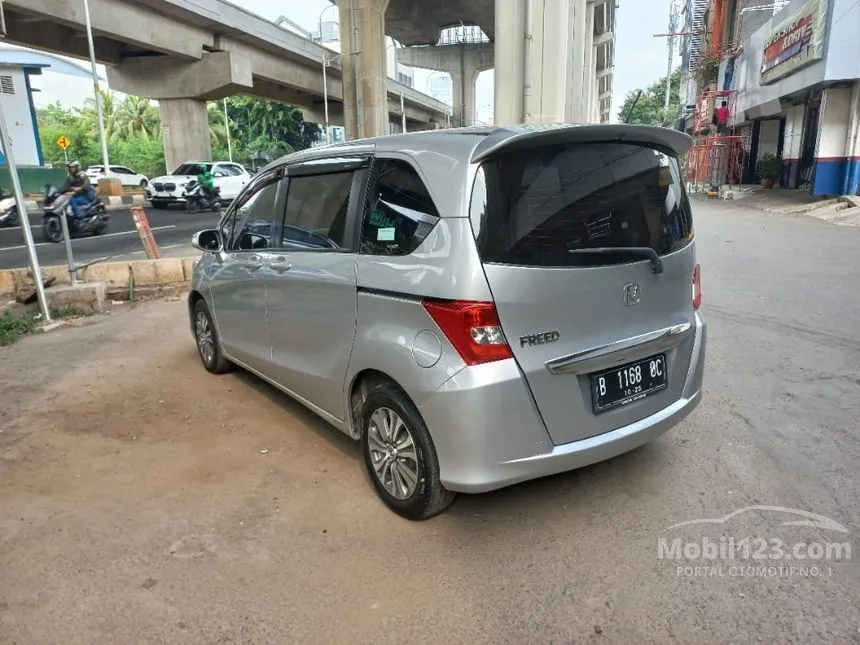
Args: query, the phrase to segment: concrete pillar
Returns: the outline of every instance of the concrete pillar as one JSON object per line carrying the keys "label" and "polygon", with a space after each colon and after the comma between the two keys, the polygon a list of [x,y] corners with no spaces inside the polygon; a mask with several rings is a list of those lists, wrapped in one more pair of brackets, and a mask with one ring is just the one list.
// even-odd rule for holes
{"label": "concrete pillar", "polygon": [[163,139],[167,171],[170,172],[186,161],[212,161],[212,155],[207,104],[205,101],[193,99],[169,99],[158,101],[162,125]]}
{"label": "concrete pillar", "polygon": [[584,62],[582,75],[583,101],[583,111],[584,121],[595,122],[593,104],[595,97],[596,57],[593,44],[594,40],[594,20],[595,4],[594,0],[587,0],[585,21],[583,58]]}
{"label": "concrete pillar", "polygon": [[525,21],[525,8],[527,0],[495,0],[495,21],[494,25],[495,39],[494,123],[499,126],[523,123],[524,55]]}
{"label": "concrete pillar", "polygon": [[407,66],[434,70],[448,73],[452,78],[453,98],[452,123],[453,127],[470,126],[474,124],[476,106],[475,93],[475,83],[480,72],[493,68],[494,50],[491,43],[463,43],[457,45],[409,47],[397,49],[397,62]]}
{"label": "concrete pillar", "polygon": [[338,0],[340,22],[346,137],[351,139],[388,135],[388,123],[387,78],[385,60],[385,13],[389,0]]}
{"label": "concrete pillar", "polygon": [[[587,29],[586,27],[587,21],[586,17],[589,3],[585,0],[570,0],[567,23],[569,48],[559,51],[566,51],[571,64],[571,69],[575,71],[568,79],[565,107],[565,120],[571,122],[582,122],[586,120],[586,114],[583,101],[583,74],[579,72],[584,69],[586,49],[585,45]],[[593,33],[593,4],[591,28]]]}
{"label": "concrete pillar", "polygon": [[[525,60],[524,65],[524,122],[529,123],[559,123],[565,120],[566,88],[572,76],[581,76],[582,64],[577,68],[571,67],[567,56],[569,36],[567,25],[570,0],[527,0]],[[578,69],[578,74],[570,73]]]}
{"label": "concrete pillar", "polygon": [[453,99],[453,112],[452,123],[453,127],[464,127],[474,125],[476,110],[476,81],[480,72],[473,67],[468,69],[464,66],[460,69],[449,72],[452,79]]}

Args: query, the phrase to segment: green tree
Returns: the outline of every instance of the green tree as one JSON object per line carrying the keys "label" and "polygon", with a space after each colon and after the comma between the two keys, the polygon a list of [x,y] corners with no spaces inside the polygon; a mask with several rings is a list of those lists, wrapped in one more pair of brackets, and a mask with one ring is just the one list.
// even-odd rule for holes
{"label": "green tree", "polygon": [[[117,141],[122,137],[121,112],[121,103],[114,92],[107,90],[100,90],[99,94],[101,102],[103,118],[106,136],[109,141]],[[85,99],[83,108],[76,110],[82,126],[96,139],[100,139],[97,104],[94,97]]]}
{"label": "green tree", "polygon": [[[319,137],[319,125],[304,121],[301,110],[293,106],[246,96],[235,96],[227,100],[233,157],[236,162],[248,164],[253,154],[274,157],[309,147]],[[120,99],[114,92],[104,91],[102,95],[109,156],[112,163],[127,166],[149,176],[157,176],[166,172],[160,119],[157,107],[149,100],[131,96]],[[67,136],[72,142],[67,158],[79,160],[84,167],[103,163],[95,101],[90,98],[81,109],[66,109],[58,102],[39,109],[37,113],[41,141],[46,162],[61,166],[65,160],[64,152],[55,144],[59,136]],[[210,131],[214,159],[228,159],[227,131],[222,100],[208,105]]]}
{"label": "green tree", "polygon": [[144,140],[150,140],[160,138],[160,116],[158,110],[148,99],[132,96],[127,96],[120,106],[118,117],[120,138],[124,139],[138,137]]}
{"label": "green tree", "polygon": [[669,96],[669,110],[665,111],[666,85],[666,76],[644,89],[637,102],[636,98],[639,90],[629,92],[619,110],[619,121],[631,124],[660,125],[668,126],[678,117],[680,102],[680,69],[676,69],[672,74],[670,80],[671,88]]}

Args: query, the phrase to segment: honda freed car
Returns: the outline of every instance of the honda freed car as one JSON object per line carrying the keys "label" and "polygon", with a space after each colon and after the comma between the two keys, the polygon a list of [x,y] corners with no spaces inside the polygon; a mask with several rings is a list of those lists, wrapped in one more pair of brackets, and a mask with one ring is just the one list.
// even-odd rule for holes
{"label": "honda freed car", "polygon": [[268,381],[359,442],[375,491],[393,511],[411,520],[426,518],[445,510],[457,492],[480,493],[605,460],[651,441],[686,417],[700,402],[707,330],[700,314],[701,291],[691,211],[677,160],[692,142],[686,134],[658,127],[618,125],[563,125],[457,129],[396,135],[301,151],[270,164],[250,183],[214,229],[196,233],[193,244],[204,252],[194,270],[188,302],[191,326],[205,369],[218,374],[238,365]]}

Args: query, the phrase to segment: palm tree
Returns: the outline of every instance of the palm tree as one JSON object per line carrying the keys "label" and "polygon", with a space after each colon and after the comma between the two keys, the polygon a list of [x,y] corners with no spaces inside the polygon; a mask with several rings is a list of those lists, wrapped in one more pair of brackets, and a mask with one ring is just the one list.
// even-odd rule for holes
{"label": "palm tree", "polygon": [[221,101],[207,103],[208,113],[209,131],[212,142],[219,147],[223,147],[227,145],[227,130],[224,109]]}
{"label": "palm tree", "polygon": [[[122,131],[120,124],[120,106],[114,93],[109,90],[100,90],[99,95],[101,103],[106,137],[110,141],[116,141],[121,137]],[[85,99],[84,107],[75,110],[80,118],[81,126],[90,131],[95,139],[99,139],[98,112],[95,97]]]}
{"label": "palm tree", "polygon": [[119,126],[122,138],[129,138],[138,136],[147,141],[158,137],[160,125],[160,116],[156,107],[147,99],[128,95],[120,107],[118,116]]}

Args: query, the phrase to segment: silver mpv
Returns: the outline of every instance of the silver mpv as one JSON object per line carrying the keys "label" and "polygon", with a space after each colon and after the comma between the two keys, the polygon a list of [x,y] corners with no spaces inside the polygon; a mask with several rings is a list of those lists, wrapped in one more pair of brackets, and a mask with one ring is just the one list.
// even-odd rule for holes
{"label": "silver mpv", "polygon": [[664,128],[620,125],[566,125],[453,129],[383,137],[303,151],[277,160],[260,173],[228,209],[216,229],[196,233],[193,244],[204,252],[194,271],[188,303],[192,329],[205,369],[220,374],[237,365],[265,379],[362,444],[363,459],[377,493],[393,511],[409,519],[428,518],[448,507],[457,492],[479,493],[598,462],[643,445],[681,421],[700,402],[707,331],[699,311],[701,293],[690,206],[677,160],[692,143],[688,135]]}

